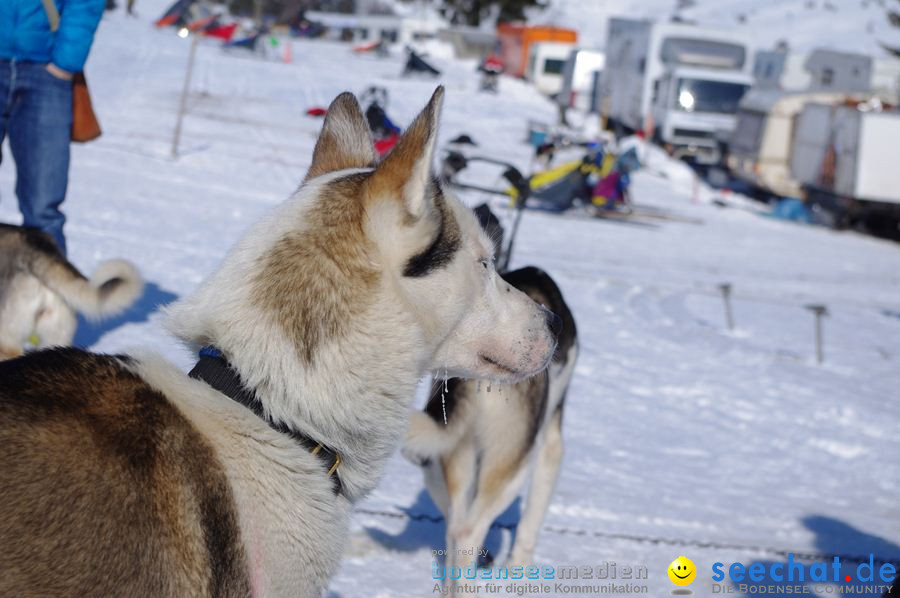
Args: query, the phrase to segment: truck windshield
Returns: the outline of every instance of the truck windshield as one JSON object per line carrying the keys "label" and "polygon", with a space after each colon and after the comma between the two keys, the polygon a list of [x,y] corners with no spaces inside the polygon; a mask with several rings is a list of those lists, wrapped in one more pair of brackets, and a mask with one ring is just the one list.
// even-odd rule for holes
{"label": "truck windshield", "polygon": [[737,113],[738,104],[749,86],[738,83],[681,78],[678,82],[675,104],[677,109],[688,112],[705,112],[729,114]]}

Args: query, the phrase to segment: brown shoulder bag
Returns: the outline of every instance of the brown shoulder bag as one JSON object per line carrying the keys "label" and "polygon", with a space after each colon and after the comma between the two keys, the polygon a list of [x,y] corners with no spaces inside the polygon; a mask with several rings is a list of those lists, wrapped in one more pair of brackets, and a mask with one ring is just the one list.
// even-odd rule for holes
{"label": "brown shoulder bag", "polygon": [[[85,77],[83,72],[78,72],[73,75],[73,121],[71,135],[72,142],[89,142],[101,136],[101,129],[97,118],[92,106],[91,98]],[[56,32],[59,26],[60,15],[53,0],[43,0],[43,5],[49,21],[51,32]]]}

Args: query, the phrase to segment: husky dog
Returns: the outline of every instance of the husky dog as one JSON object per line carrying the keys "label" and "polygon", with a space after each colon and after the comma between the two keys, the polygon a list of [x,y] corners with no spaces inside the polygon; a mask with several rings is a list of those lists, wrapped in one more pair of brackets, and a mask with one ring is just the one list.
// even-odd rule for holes
{"label": "husky dog", "polygon": [[375,486],[390,455],[402,442],[417,381],[430,370],[513,383],[545,369],[556,347],[546,311],[502,279],[492,267],[492,248],[470,210],[443,192],[430,171],[443,92],[440,87],[392,151],[379,165],[360,106],[351,94],[340,94],[329,108],[306,179],[295,194],[247,233],[197,291],[173,304],[166,313],[169,329],[203,355],[189,376],[155,356],[101,356],[70,349],[39,352],[0,365],[0,595],[318,596],[339,564],[352,504]]}
{"label": "husky dog", "polygon": [[38,229],[0,224],[0,360],[20,356],[28,339],[36,335],[39,347],[66,346],[72,343],[77,323],[76,310],[92,320],[116,315],[134,303],[143,291],[143,281],[134,266],[124,260],[111,260],[101,263],[89,280],[61,255],[51,237]]}
{"label": "husky dog", "polygon": [[436,380],[424,412],[414,412],[403,453],[412,461],[422,466],[427,489],[446,519],[447,567],[470,566],[472,560],[457,551],[471,551],[478,555],[490,525],[511,504],[522,488],[529,471],[533,473],[524,513],[518,527],[508,566],[526,566],[530,564],[539,531],[555,485],[563,452],[561,428],[564,399],[574,368],[578,352],[575,321],[556,284],[548,274],[534,266],[503,274],[505,281],[554,312],[559,318],[558,344],[549,369],[510,386],[458,379]]}

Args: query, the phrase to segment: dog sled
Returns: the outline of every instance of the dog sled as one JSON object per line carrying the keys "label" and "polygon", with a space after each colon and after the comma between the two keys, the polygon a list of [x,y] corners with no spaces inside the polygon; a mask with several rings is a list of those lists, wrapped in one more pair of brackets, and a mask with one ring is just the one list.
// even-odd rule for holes
{"label": "dog sled", "polygon": [[492,93],[498,93],[500,76],[504,71],[504,63],[501,57],[492,53],[485,57],[479,65],[477,70],[481,73],[480,90]]}
{"label": "dog sled", "polygon": [[[460,151],[454,149],[447,151],[442,163],[440,176],[443,182],[457,189],[473,191],[491,195],[502,196],[510,199],[510,207],[513,212],[511,231],[505,247],[503,245],[503,229],[498,220],[486,203],[475,208],[475,213],[483,227],[495,242],[496,267],[498,271],[505,272],[508,268],[523,209],[531,193],[529,181],[514,164],[487,157],[465,155]],[[501,176],[516,191],[513,195],[506,189],[502,189],[464,182],[458,177],[459,173],[474,163],[481,163],[502,169]]]}
{"label": "dog sled", "polygon": [[163,28],[171,26],[179,26],[185,24],[189,18],[189,11],[195,2],[195,0],[176,0],[153,24],[158,28]]}
{"label": "dog sled", "polygon": [[425,60],[426,55],[420,54],[410,47],[406,47],[407,59],[402,74],[404,77],[416,74],[425,75],[436,77],[440,76],[441,72]]}
{"label": "dog sled", "polygon": [[[581,157],[538,171],[527,177],[511,164],[487,157],[466,155],[465,151],[457,147],[446,151],[442,169],[445,182],[454,187],[508,198],[510,206],[517,212],[528,209],[557,213],[569,213],[584,214],[595,217],[622,217],[634,213],[629,191],[631,174],[641,166],[636,149],[632,147],[619,154],[602,144],[584,144],[584,153]],[[490,164],[503,169],[501,175],[510,185],[503,187],[490,187],[462,180],[461,174],[470,164],[479,162]],[[536,146],[536,155],[550,162],[557,145],[543,143]]]}
{"label": "dog sled", "polygon": [[242,50],[257,53],[262,53],[264,49],[260,42],[266,36],[266,31],[260,30],[240,38],[230,40],[224,43],[222,47],[227,50]]}
{"label": "dog sled", "polygon": [[383,87],[371,86],[360,95],[360,102],[364,109],[364,114],[375,143],[375,148],[379,155],[383,156],[392,149],[399,139],[402,130],[390,119],[386,112],[389,98],[387,90]]}
{"label": "dog sled", "polygon": [[[381,156],[386,155],[399,140],[402,130],[387,114],[387,108],[389,100],[388,92],[384,87],[376,86],[371,86],[358,96],[377,152]],[[306,110],[306,115],[313,117],[324,117],[328,111],[324,108],[317,105]]]}

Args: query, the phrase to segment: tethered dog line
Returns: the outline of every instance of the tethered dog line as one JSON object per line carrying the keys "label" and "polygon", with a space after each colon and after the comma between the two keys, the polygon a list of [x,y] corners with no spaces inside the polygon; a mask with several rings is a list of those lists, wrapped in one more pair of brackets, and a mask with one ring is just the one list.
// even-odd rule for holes
{"label": "tethered dog line", "polygon": [[[838,556],[842,562],[857,564],[869,562],[869,556],[854,555],[838,553],[808,552],[747,544],[728,543],[693,539],[679,539],[587,530],[549,525],[541,528],[545,531],[561,535],[584,536],[645,544],[690,547],[708,549],[763,553],[787,558],[791,554],[796,560],[807,561],[829,561]],[[411,513],[357,508],[355,513],[397,519],[405,519],[418,522],[437,524],[444,522],[444,516],[421,513]],[[518,524],[495,522],[491,525],[492,529],[514,530]],[[872,561],[876,567],[886,563],[894,564],[899,561],[875,556]]]}

